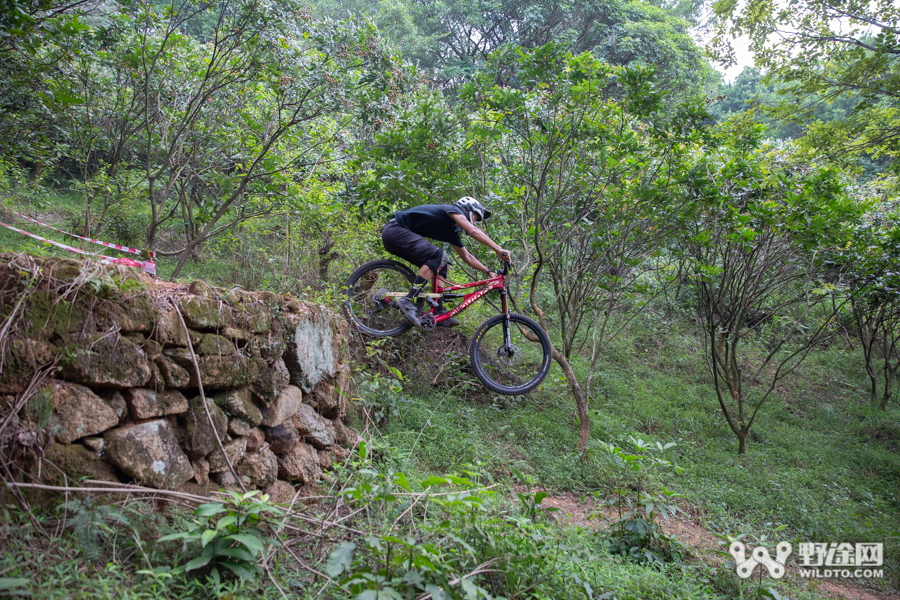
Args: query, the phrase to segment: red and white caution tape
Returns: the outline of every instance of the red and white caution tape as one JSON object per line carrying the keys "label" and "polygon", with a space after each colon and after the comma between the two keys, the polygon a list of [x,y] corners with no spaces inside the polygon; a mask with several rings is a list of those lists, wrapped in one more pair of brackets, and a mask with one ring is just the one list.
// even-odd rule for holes
{"label": "red and white caution tape", "polygon": [[117,258],[89,252],[54,241],[42,237],[20,229],[2,222],[0,222],[1,226],[24,235],[41,241],[71,252],[84,255],[100,257],[103,264],[116,264],[126,266],[141,268],[143,271],[155,276],[157,274],[155,262],[151,261],[134,260],[127,258]]}
{"label": "red and white caution tape", "polygon": [[[4,205],[0,205],[3,208],[16,215],[26,220],[48,228],[63,234],[82,240],[90,242],[117,250],[137,255],[144,256],[144,251],[129,247],[102,241],[97,239],[89,238],[72,233],[64,231],[13,210]],[[155,252],[149,250],[146,254],[152,259],[155,258]]]}

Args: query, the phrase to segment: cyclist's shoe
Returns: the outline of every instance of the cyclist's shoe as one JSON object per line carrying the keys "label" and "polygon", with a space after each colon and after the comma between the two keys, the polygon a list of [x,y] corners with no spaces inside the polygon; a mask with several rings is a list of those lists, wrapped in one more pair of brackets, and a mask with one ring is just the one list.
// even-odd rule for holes
{"label": "cyclist's shoe", "polygon": [[419,319],[417,306],[413,300],[407,297],[403,297],[396,300],[396,303],[408,321],[412,324],[418,327],[422,327]]}
{"label": "cyclist's shoe", "polygon": [[[437,323],[437,327],[454,327],[460,325],[461,323],[457,318],[452,317]],[[448,311],[442,307],[438,307],[434,312],[435,316],[443,315],[448,313]]]}

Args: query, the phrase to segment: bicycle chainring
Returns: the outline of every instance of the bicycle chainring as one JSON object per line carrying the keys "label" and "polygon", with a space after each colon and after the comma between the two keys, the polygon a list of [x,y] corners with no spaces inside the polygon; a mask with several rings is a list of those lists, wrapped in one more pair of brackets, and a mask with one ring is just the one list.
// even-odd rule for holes
{"label": "bicycle chainring", "polygon": [[497,355],[502,363],[507,366],[517,366],[522,360],[523,356],[516,345],[503,345],[498,348]]}
{"label": "bicycle chainring", "polygon": [[425,313],[421,315],[419,322],[421,326],[424,330],[430,330],[434,329],[437,323],[435,317],[432,313]]}

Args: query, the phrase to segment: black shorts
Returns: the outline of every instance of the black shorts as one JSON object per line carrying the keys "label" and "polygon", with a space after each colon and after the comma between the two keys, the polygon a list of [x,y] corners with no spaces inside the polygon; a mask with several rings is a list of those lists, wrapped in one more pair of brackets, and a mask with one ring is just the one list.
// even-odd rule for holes
{"label": "black shorts", "polygon": [[426,265],[436,272],[440,269],[443,250],[420,235],[408,230],[392,220],[382,229],[382,242],[387,251],[419,267]]}

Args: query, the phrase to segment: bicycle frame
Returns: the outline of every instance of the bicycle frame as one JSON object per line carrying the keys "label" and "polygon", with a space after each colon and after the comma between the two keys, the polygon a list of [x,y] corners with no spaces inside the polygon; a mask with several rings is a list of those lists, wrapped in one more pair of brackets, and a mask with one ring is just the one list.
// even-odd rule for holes
{"label": "bicycle frame", "polygon": [[435,294],[443,295],[449,292],[479,287],[483,289],[463,295],[463,301],[454,309],[442,315],[436,315],[434,320],[438,323],[455,316],[491,291],[501,291],[502,314],[509,315],[508,302],[504,276],[502,273],[492,278],[464,284],[453,284],[447,287],[441,287],[438,283],[440,276],[435,276],[433,282],[433,290]]}

